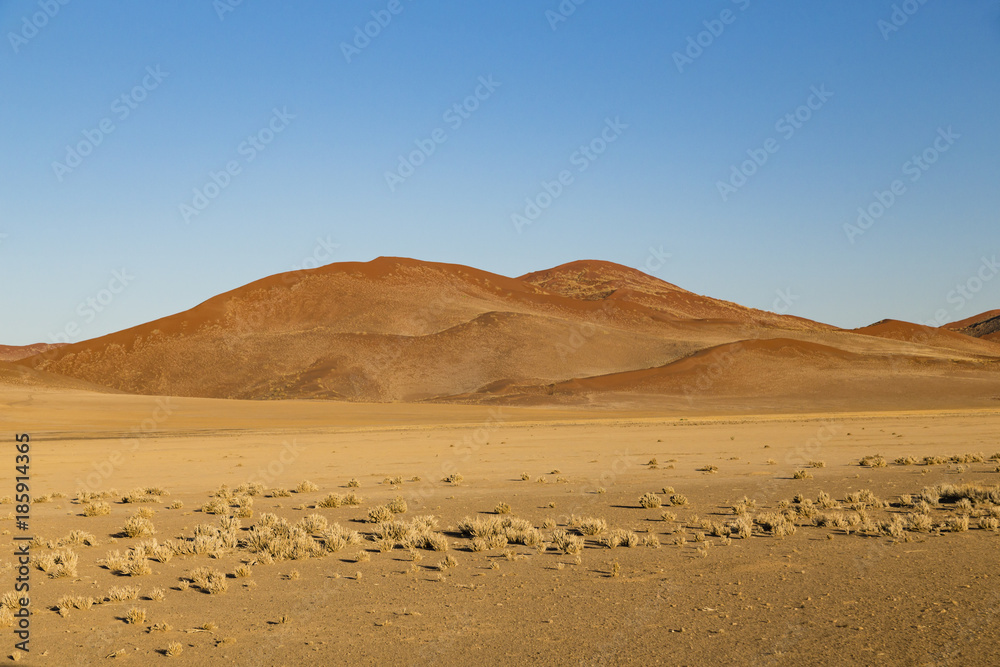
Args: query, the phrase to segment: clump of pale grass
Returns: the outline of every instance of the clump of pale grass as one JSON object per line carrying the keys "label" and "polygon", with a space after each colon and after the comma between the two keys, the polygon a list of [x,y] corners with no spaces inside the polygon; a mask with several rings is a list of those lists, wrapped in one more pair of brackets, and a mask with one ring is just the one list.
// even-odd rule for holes
{"label": "clump of pale grass", "polygon": [[133,607],[128,610],[124,615],[125,622],[131,624],[141,624],[145,622],[146,618],[146,612],[145,610]]}
{"label": "clump of pale grass", "polygon": [[866,467],[876,468],[887,467],[886,459],[881,454],[876,454],[874,455],[867,455],[860,460],[859,465]]}
{"label": "clump of pale grass", "polygon": [[84,516],[89,517],[100,516],[110,514],[111,508],[110,504],[104,501],[95,501],[93,502],[88,502],[84,505],[83,514]]}
{"label": "clump of pale grass", "polygon": [[49,575],[50,578],[73,577],[77,576],[78,557],[71,549],[64,549],[56,552],[39,554],[32,557],[35,567]]}
{"label": "clump of pale grass", "polygon": [[642,508],[649,509],[658,508],[662,506],[662,499],[655,493],[648,492],[639,497],[639,504]]}

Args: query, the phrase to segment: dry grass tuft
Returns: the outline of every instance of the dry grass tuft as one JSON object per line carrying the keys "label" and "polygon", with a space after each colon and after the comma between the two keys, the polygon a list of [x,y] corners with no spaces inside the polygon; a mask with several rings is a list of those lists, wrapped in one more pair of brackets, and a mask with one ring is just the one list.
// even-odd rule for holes
{"label": "dry grass tuft", "polygon": [[146,612],[145,610],[133,607],[126,612],[124,616],[125,622],[131,624],[141,624],[145,622],[146,618]]}
{"label": "dry grass tuft", "polygon": [[39,554],[33,557],[33,561],[36,568],[48,574],[50,578],[73,577],[77,576],[78,557],[71,549],[65,549],[56,552]]}
{"label": "dry grass tuft", "polygon": [[156,532],[152,522],[147,518],[137,514],[127,519],[120,533],[123,536],[131,538],[150,536]]}
{"label": "dry grass tuft", "polygon": [[92,502],[87,502],[84,506],[83,515],[87,517],[101,516],[110,514],[111,508],[110,504],[104,501],[96,501]]}
{"label": "dry grass tuft", "polygon": [[860,460],[859,465],[866,467],[876,468],[887,467],[886,459],[880,454],[870,455],[864,457]]}
{"label": "dry grass tuft", "polygon": [[639,504],[642,508],[649,509],[658,508],[662,506],[662,501],[660,497],[654,493],[648,492],[639,497]]}

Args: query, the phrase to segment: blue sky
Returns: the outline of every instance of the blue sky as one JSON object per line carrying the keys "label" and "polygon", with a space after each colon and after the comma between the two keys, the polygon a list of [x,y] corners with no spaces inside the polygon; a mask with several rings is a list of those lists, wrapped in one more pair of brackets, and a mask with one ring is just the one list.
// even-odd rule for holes
{"label": "blue sky", "polygon": [[[155,3],[0,1],[0,147],[0,344],[48,341],[69,329],[75,342],[190,308],[215,294],[296,266],[397,255],[460,263],[512,276],[582,258],[599,258],[633,266],[698,293],[850,327],[889,317],[925,322],[943,313],[949,322],[1000,306],[1000,282],[990,261],[997,252],[1000,165],[1000,1],[984,0],[890,2],[870,0],[812,2],[712,1],[433,3],[424,1]],[[859,207],[880,214],[856,229]]]}

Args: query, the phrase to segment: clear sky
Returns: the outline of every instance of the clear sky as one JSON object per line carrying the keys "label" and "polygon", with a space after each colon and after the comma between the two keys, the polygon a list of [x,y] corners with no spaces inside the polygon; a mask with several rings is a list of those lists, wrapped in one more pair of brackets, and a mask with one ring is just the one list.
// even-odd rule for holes
{"label": "clear sky", "polygon": [[[347,2],[2,0],[0,9],[0,344],[28,344],[71,330],[75,342],[187,309],[220,292],[296,266],[397,255],[469,265],[512,276],[587,257],[628,264],[698,293],[852,328],[887,317],[925,322],[945,312],[949,321],[1000,306],[1000,280],[995,265],[1000,207],[1000,1],[983,0],[871,0],[832,0],[811,2],[539,0],[485,3],[415,0]],[[860,206],[874,214],[858,223]]]}

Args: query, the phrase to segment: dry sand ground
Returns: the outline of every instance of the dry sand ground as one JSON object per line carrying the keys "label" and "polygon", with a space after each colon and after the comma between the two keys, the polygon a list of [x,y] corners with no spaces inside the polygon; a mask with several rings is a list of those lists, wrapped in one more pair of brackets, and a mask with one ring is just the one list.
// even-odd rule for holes
{"label": "dry sand ground", "polygon": [[[1000,452],[1000,410],[681,418],[654,414],[435,405],[366,405],[317,402],[238,402],[6,388],[0,394],[0,426],[9,439],[7,468],[14,469],[13,433],[31,433],[34,494],[67,494],[32,507],[32,533],[54,544],[74,530],[91,532],[99,544],[70,546],[79,558],[76,576],[54,578],[32,568],[32,652],[22,665],[134,664],[138,665],[523,664],[805,665],[816,664],[955,665],[1000,663],[1000,533],[971,524],[967,532],[904,531],[901,538],[813,525],[810,516],[796,517],[796,533],[778,538],[758,526],[748,539],[698,538],[704,519],[721,524],[736,519],[731,506],[745,496],[757,501],[752,515],[779,511],[779,501],[828,493],[838,501],[863,488],[892,503],[934,484],[1000,484],[999,461],[896,466],[894,458]],[[270,488],[293,488],[305,479],[320,489],[278,498],[256,495],[245,529],[269,511],[294,523],[313,513],[367,535],[375,526],[363,522],[370,508],[402,495],[409,507],[400,520],[433,513],[450,542],[449,551],[378,551],[371,540],[322,557],[254,564],[249,578],[227,578],[228,592],[212,595],[180,583],[195,568],[209,566],[227,574],[258,557],[246,550],[148,561],[152,574],[119,577],[96,562],[149,538],[113,538],[140,507],[151,508],[158,541],[190,539],[199,524],[219,524],[220,517],[199,510],[219,487],[257,481]],[[655,536],[661,547],[605,548],[593,535],[578,556],[518,545],[478,552],[455,530],[463,516],[490,517],[500,501],[549,539],[554,529],[567,529],[573,515],[602,518],[613,527]],[[52,609],[66,594],[104,600],[113,586],[139,586],[139,599],[59,612]],[[110,515],[84,518],[76,492],[112,490]],[[119,498],[134,487],[165,487],[161,503],[123,504]],[[353,491],[365,498],[359,507],[313,508],[325,495]],[[9,587],[12,581],[12,518],[0,521],[5,555],[0,560]],[[934,526],[959,516],[955,503],[927,509]],[[894,506],[867,509],[876,521],[917,511]],[[859,467],[861,456],[883,453],[888,467]],[[643,510],[637,500],[654,491],[666,506]],[[147,611],[142,623],[121,620],[132,606]],[[672,507],[663,486],[687,497],[687,505]],[[825,461],[804,480],[792,476],[811,461]],[[184,649],[176,658],[160,653],[174,641]],[[465,476],[458,486],[441,482],[452,471]],[[458,564],[440,572],[436,565],[451,555]],[[142,599],[158,587],[166,593],[161,601]],[[15,641],[6,629],[5,660]],[[663,521],[662,511],[673,511],[677,521]],[[344,488],[355,477],[361,488]],[[402,484],[382,484],[398,475]],[[366,549],[370,560],[354,561]]]}

